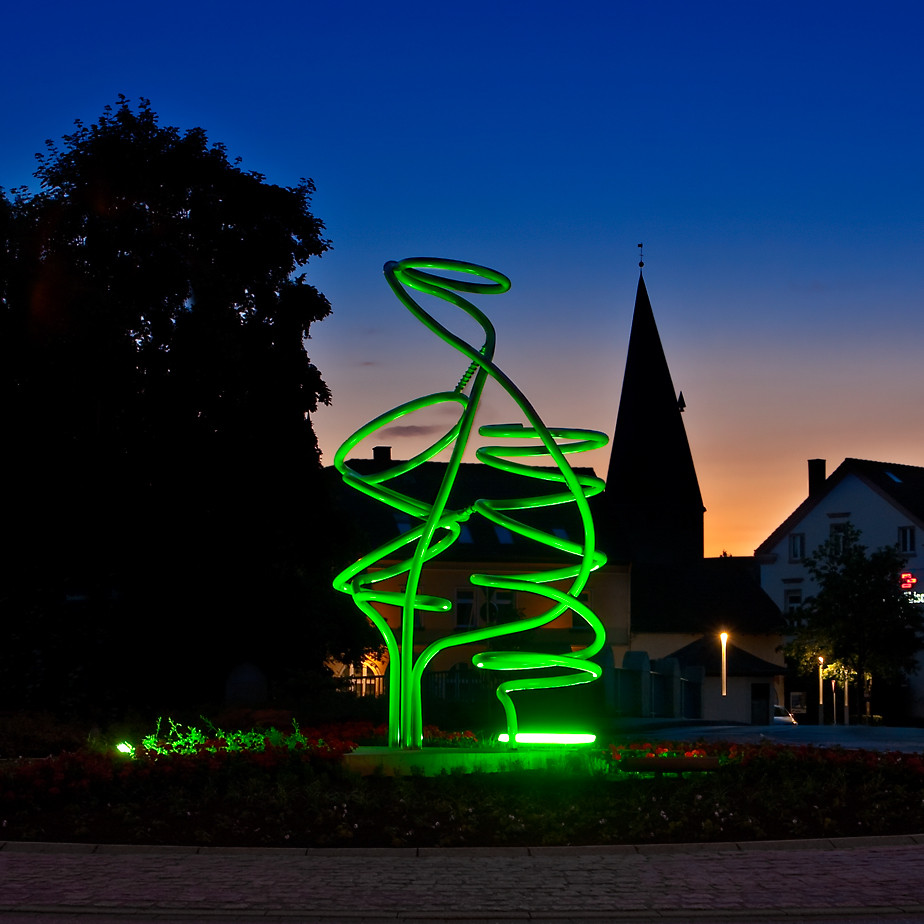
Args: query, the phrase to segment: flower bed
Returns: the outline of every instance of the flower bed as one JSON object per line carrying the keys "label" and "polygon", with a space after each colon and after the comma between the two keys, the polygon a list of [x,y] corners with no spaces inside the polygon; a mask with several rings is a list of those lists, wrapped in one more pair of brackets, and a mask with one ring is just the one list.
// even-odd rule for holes
{"label": "flower bed", "polygon": [[[683,842],[924,833],[924,760],[921,755],[777,745],[691,744],[609,747],[581,769],[576,761],[573,770],[361,778],[344,771],[337,757],[374,727],[301,728],[252,738],[218,735],[194,742],[184,729],[168,730],[138,757],[87,750],[46,759],[13,761],[0,765],[0,838],[10,840],[54,840],[102,843],[197,844],[232,846],[480,846]],[[663,760],[718,760],[715,772],[663,779],[654,771]],[[626,761],[639,761],[644,772],[626,772]],[[237,748],[238,740],[254,747]]]}
{"label": "flower bed", "polygon": [[680,775],[684,772],[700,772],[717,770],[723,760],[717,755],[710,756],[702,747],[691,748],[682,744],[674,744],[654,746],[646,743],[642,744],[620,745],[612,744],[609,748],[609,758],[614,768],[623,773],[652,773],[658,775],[668,773]]}

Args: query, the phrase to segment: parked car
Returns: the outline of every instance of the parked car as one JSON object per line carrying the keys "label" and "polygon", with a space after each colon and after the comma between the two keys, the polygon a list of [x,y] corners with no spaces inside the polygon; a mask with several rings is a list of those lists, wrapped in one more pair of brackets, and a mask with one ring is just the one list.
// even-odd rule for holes
{"label": "parked car", "polygon": [[786,710],[783,706],[775,705],[773,708],[773,724],[797,725],[797,722],[791,713]]}

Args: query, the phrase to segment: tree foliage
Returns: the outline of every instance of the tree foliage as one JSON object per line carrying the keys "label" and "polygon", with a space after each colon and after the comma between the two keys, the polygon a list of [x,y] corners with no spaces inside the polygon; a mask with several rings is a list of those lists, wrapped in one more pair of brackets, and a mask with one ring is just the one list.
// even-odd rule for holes
{"label": "tree foliage", "polygon": [[312,325],[330,314],[330,303],[306,279],[302,266],[329,249],[322,223],[310,212],[312,181],[283,189],[229,161],[224,145],[210,144],[203,130],[161,126],[147,99],[134,107],[123,97],[94,123],[81,123],[38,157],[39,192],[0,197],[0,386],[13,498],[8,522],[17,543],[5,562],[4,601],[26,662],[16,664],[14,697],[30,687],[68,690],[67,672],[83,673],[83,693],[110,699],[114,664],[127,664],[141,686],[174,694],[215,692],[229,663],[243,658],[295,667],[296,655],[317,666],[327,647],[350,649],[350,641],[331,638],[324,608],[337,606],[329,585],[320,459],[309,415],[331,395],[304,348]]}
{"label": "tree foliage", "polygon": [[867,707],[872,677],[897,681],[917,668],[916,654],[924,643],[924,612],[901,588],[900,575],[907,566],[896,545],[870,551],[860,543],[861,532],[848,522],[843,531],[831,537],[805,559],[805,568],[818,587],[818,592],[804,602],[791,627],[793,638],[783,651],[807,672],[818,669],[818,656],[824,656],[827,675],[841,678],[853,676],[866,681],[862,684]]}

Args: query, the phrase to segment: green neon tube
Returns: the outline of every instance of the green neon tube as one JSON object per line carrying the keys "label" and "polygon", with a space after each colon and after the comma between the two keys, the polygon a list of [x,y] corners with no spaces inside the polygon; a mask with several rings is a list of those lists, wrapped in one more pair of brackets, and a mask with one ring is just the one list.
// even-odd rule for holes
{"label": "green neon tube", "polygon": [[[596,735],[588,733],[527,733],[521,732],[516,734],[516,743],[533,744],[588,744],[596,742]],[[505,743],[509,741],[509,734],[501,733],[498,737],[499,741]]]}
{"label": "green neon tube", "polygon": [[[574,473],[565,456],[604,446],[608,437],[595,430],[547,427],[521,391],[494,361],[496,337],[492,323],[464,294],[502,294],[511,287],[508,278],[495,270],[457,260],[414,258],[385,264],[385,277],[396,296],[418,321],[465,358],[467,365],[453,390],[421,396],[378,416],[352,434],[338,450],[333,463],[347,485],[407,515],[415,526],[358,559],[334,578],[335,589],[348,594],[384,637],[390,664],[388,744],[393,747],[418,748],[422,742],[421,684],[423,672],[434,656],[447,648],[485,642],[543,627],[570,609],[584,619],[593,631],[592,641],[580,651],[557,655],[519,651],[484,650],[472,659],[480,669],[526,672],[552,667],[560,674],[507,680],[497,686],[497,696],[504,710],[509,746],[532,740],[519,731],[513,693],[534,689],[564,687],[598,680],[602,669],[590,659],[605,646],[605,628],[592,610],[578,599],[593,571],[605,564],[606,556],[595,548],[595,532],[588,501],[605,488],[602,479]],[[415,615],[421,611],[452,611],[452,600],[420,592],[426,566],[458,540],[462,524],[475,515],[570,557],[572,563],[535,573],[511,574],[473,573],[470,584],[496,590],[527,593],[544,598],[548,606],[541,614],[503,625],[458,632],[428,645],[414,657]],[[527,446],[492,444],[476,449],[478,461],[505,472],[541,482],[547,493],[508,499],[481,498],[463,507],[453,506],[453,489],[472,431],[486,382],[498,384],[518,406],[526,423],[481,425],[478,435],[495,440],[534,440]],[[424,408],[457,403],[459,420],[429,446],[412,458],[369,475],[352,469],[347,457],[359,443],[400,418]],[[432,501],[415,498],[388,484],[448,448],[451,454],[438,490]],[[522,511],[561,504],[575,504],[582,524],[582,541],[567,540],[521,520]],[[419,305],[409,289],[449,302],[473,319],[481,329],[484,340],[477,347],[452,332]],[[396,634],[376,605],[387,604],[401,608],[401,625]],[[396,577],[406,578],[403,592],[377,586]],[[536,458],[553,465],[538,469],[523,461]],[[573,735],[557,736],[558,743],[577,743]],[[462,279],[438,275],[429,270],[458,274]],[[566,590],[550,586],[554,582],[569,582]]]}

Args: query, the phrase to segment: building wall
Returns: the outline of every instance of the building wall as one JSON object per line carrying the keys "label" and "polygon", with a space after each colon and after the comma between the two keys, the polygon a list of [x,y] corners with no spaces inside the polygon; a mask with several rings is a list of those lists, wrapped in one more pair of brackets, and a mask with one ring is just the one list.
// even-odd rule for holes
{"label": "building wall", "polygon": [[770,683],[770,706],[783,703],[782,678],[761,678],[731,677],[727,678],[727,696],[721,696],[721,679],[717,677],[707,677],[703,690],[703,713],[709,720],[717,722],[752,723],[752,686],[757,683]]}

